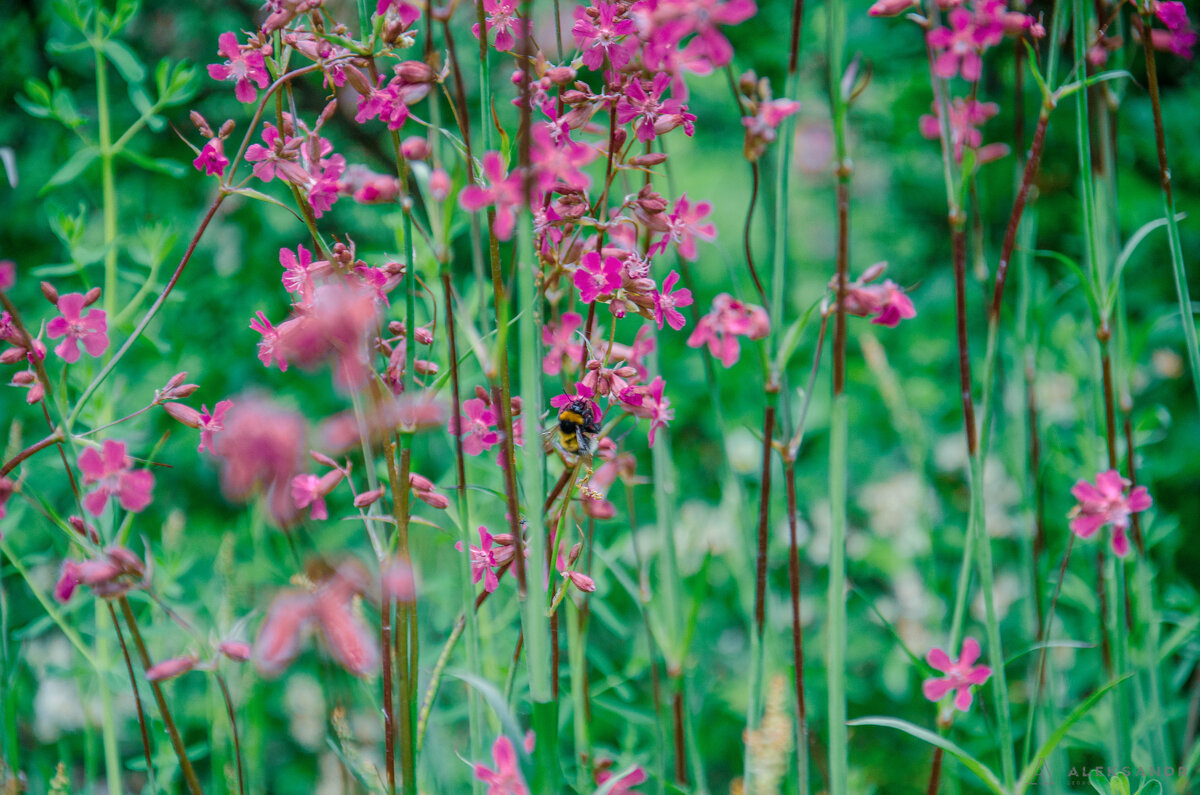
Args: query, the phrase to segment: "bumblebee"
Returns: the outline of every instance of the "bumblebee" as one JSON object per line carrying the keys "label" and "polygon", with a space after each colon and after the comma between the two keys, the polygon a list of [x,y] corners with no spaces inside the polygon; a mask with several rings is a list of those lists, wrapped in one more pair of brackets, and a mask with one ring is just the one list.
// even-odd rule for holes
{"label": "bumblebee", "polygon": [[568,465],[574,465],[581,457],[588,458],[596,451],[599,441],[598,436],[601,426],[596,422],[593,404],[586,399],[576,398],[560,409],[557,422],[543,431],[543,446],[546,452],[557,451]]}

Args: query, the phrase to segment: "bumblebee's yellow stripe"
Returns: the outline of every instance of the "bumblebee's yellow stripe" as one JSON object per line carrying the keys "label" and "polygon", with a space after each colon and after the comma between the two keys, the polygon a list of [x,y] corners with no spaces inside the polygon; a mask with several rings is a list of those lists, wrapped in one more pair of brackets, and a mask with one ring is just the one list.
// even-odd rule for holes
{"label": "bumblebee's yellow stripe", "polygon": [[583,416],[576,412],[566,409],[560,411],[559,418],[560,421],[564,420],[572,422],[578,425],[583,425],[585,422]]}
{"label": "bumblebee's yellow stripe", "polygon": [[578,439],[574,433],[569,433],[559,430],[559,439],[561,447],[566,451],[572,453],[578,452],[579,446]]}

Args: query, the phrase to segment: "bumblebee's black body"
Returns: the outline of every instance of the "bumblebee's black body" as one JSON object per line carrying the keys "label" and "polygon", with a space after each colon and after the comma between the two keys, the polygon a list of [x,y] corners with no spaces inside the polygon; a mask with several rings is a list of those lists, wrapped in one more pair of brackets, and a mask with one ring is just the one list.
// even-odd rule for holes
{"label": "bumblebee's black body", "polygon": [[593,454],[598,444],[597,434],[600,430],[589,401],[582,399],[576,399],[560,409],[557,425],[547,429],[544,435],[546,451],[553,449],[561,453],[569,463],[573,463],[580,456],[589,456]]}

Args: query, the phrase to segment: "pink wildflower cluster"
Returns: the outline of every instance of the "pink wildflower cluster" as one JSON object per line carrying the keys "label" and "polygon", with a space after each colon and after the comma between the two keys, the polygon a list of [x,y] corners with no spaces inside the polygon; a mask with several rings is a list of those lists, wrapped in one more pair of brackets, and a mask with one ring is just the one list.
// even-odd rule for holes
{"label": "pink wildflower cluster", "polygon": [[65,560],[61,568],[59,578],[54,588],[54,596],[60,602],[67,602],[79,585],[88,585],[96,596],[107,599],[117,598],[143,583],[147,575],[147,566],[135,553],[123,547],[111,547],[100,557],[82,561]]}
{"label": "pink wildflower cluster", "polygon": [[[872,283],[882,275],[887,266],[887,262],[880,262],[870,267],[854,282],[846,286],[845,310],[847,314],[860,317],[872,317],[871,323],[891,328],[898,325],[901,320],[910,319],[916,316],[916,310],[911,300],[903,290],[890,279],[879,283]],[[837,288],[836,276],[829,284],[829,289],[836,294]]]}
{"label": "pink wildflower cluster", "polygon": [[766,311],[762,307],[745,303],[723,292],[714,299],[710,312],[701,319],[687,340],[687,346],[697,348],[707,344],[709,352],[727,368],[736,363],[740,356],[739,336],[754,340],[764,338],[770,331],[770,323]]}

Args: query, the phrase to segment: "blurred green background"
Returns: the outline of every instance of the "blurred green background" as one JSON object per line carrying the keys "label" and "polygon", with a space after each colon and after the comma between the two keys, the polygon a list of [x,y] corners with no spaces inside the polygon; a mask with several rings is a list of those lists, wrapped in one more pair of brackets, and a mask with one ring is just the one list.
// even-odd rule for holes
{"label": "blurred green background", "polygon": [[[899,640],[920,657],[947,634],[967,507],[945,199],[937,144],[921,137],[916,123],[932,102],[920,33],[906,21],[871,19],[862,2],[851,4],[848,50],[872,76],[849,118],[852,157],[851,272],[887,259],[889,276],[910,290],[919,315],[892,331],[852,320],[849,362],[851,436],[849,716],[885,713],[931,727],[935,713]],[[711,790],[724,793],[741,768],[751,612],[752,512],[759,490],[761,383],[752,346],[729,372],[716,365],[726,433],[716,423],[698,351],[685,347],[685,333],[661,335],[663,372],[676,414],[670,433],[678,490],[676,537],[697,626],[688,660],[692,710]],[[1070,484],[1104,468],[1098,345],[1077,276],[1052,259],[1026,255],[1009,280],[986,501],[998,568],[997,595],[1009,655],[1031,646],[1034,578],[1029,562],[1033,485],[1028,465],[1024,367],[1030,356],[1039,404],[1048,549],[1035,584],[1048,597],[1066,539]],[[14,153],[16,187],[0,186],[0,256],[19,266],[12,298],[34,326],[56,314],[38,293],[37,280],[51,279],[63,293],[101,282],[100,185],[95,165],[61,187],[41,189],[95,128],[95,62],[49,3],[9,3],[0,41],[8,66],[0,72],[0,144]],[[302,224],[278,208],[234,198],[216,216],[168,304],[84,416],[85,423],[138,410],[177,371],[201,386],[191,405],[262,389],[316,421],[346,407],[325,374],[263,369],[247,321],[259,309],[277,322],[286,315],[277,251],[306,241]],[[1141,245],[1126,271],[1124,309],[1129,321],[1117,354],[1119,383],[1130,385],[1141,477],[1156,501],[1146,525],[1167,636],[1197,610],[1195,516],[1200,515],[1200,423],[1188,377],[1165,233],[1157,231]],[[222,497],[212,461],[195,453],[196,436],[157,410],[111,432],[142,456],[164,435],[153,506],[133,523],[154,547],[157,589],[205,637],[222,638],[297,571],[286,540]],[[155,167],[119,162],[121,305],[133,296],[160,251],[159,282],[171,271],[214,193],[177,133],[200,145],[186,112],[195,107],[215,126],[233,117],[239,141],[250,113],[205,72],[221,32],[249,28],[261,15],[254,3],[145,1],[120,39],[150,69],[163,58],[198,65],[194,99],[164,111],[165,127],[140,132],[131,148]],[[97,677],[56,630],[6,556],[2,567],[4,756],[40,793],[63,761],[77,783],[102,781]],[[279,682],[263,682],[250,668],[231,672],[255,792],[337,792],[344,776],[330,745],[329,709],[342,705],[364,760],[382,756],[375,682],[360,683],[322,663],[312,644]],[[725,79],[721,74],[689,80],[696,137],[669,136],[671,192],[712,202],[720,237],[702,248],[693,276],[701,312],[718,292],[753,295],[740,248],[751,173],[741,157],[742,128]],[[798,121],[790,189],[788,311],[793,317],[820,299],[833,272],[835,233],[822,6],[805,7]],[[601,754],[654,767],[656,745],[649,654],[633,598],[599,562],[589,637],[593,741]],[[828,373],[823,364],[797,471],[803,538],[808,704],[818,753],[823,750]],[[1119,240],[1162,215],[1151,115],[1138,47],[1126,46],[1109,64],[1133,75],[1115,84]],[[1199,77],[1192,64],[1164,54],[1159,59],[1167,137],[1187,263],[1200,261]],[[1072,102],[1053,114],[1035,206],[1036,248],[1083,257]],[[419,506],[445,533],[421,526],[414,542],[421,585],[422,687],[458,610],[450,518]],[[982,168],[969,274],[973,362],[982,369],[985,298],[1014,191],[1014,156]],[[896,793],[923,787],[931,751],[908,737],[868,728],[851,731],[851,791]],[[420,768],[429,792],[463,792],[468,773],[463,684],[448,680],[431,723]],[[209,734],[226,737],[222,706],[210,677],[192,673],[167,687],[199,766],[218,792],[225,780]],[[736,48],[734,72],[753,69],[782,93],[790,3],[770,0],[751,21],[727,31]],[[89,644],[107,645],[104,678],[121,721],[121,757],[136,772],[142,756],[126,679],[105,613],[97,638],[90,595],[78,595],[63,611]],[[0,530],[35,582],[48,590],[69,547],[62,535],[16,498]],[[374,265],[398,254],[395,211],[341,200],[320,222],[326,232],[355,239],[359,255]],[[779,489],[773,495],[769,669],[786,675],[790,659],[785,517]],[[1096,643],[1093,543],[1080,545],[1064,588],[1059,637]],[[984,128],[985,142],[1014,140],[1014,51],[1008,42],[990,54],[979,97],[1003,108]],[[507,582],[484,611],[486,674],[500,687],[510,665],[517,603]],[[377,124],[355,125],[351,112],[337,116],[325,133],[349,161],[389,172],[390,143]],[[1103,680],[1098,648],[1055,652],[1050,693],[1067,709]],[[54,73],[83,121],[75,133],[17,107],[28,77],[47,82]],[[358,523],[328,521],[296,533],[298,554],[371,556]],[[9,454],[44,435],[44,421],[18,388],[0,390],[0,439]],[[595,527],[600,558],[635,572],[626,501],[616,485],[617,516]],[[1166,698],[1180,727],[1200,646],[1187,631],[1169,661]],[[26,466],[25,489],[63,512],[71,501],[60,463],[48,451]],[[453,450],[445,433],[419,436],[413,466],[448,491],[453,485]],[[958,741],[994,763],[988,692],[980,691],[976,709],[955,724]],[[1069,760],[1098,762],[1113,718],[1103,705],[1077,728]],[[142,607],[148,642],[156,659],[185,652],[189,642],[159,611]],[[633,494],[641,552],[655,553],[653,490],[642,485]],[[774,199],[767,180],[753,230],[757,261],[767,268]],[[472,110],[478,86],[466,6],[455,17]],[[117,131],[137,117],[120,74],[109,68]],[[475,518],[497,530],[504,519],[501,501],[481,491],[473,497]],[[816,343],[811,325],[788,373],[793,387],[804,383]],[[465,234],[458,241],[453,278],[464,296],[474,292]],[[1009,670],[1019,739],[1028,696],[1023,664]],[[318,82],[297,89],[296,107],[310,121],[325,103]],[[472,462],[472,482],[499,488],[489,455]],[[1026,74],[1023,135],[1028,141],[1038,106]],[[76,390],[89,380],[98,364],[87,356],[67,376]],[[650,460],[639,430],[627,440],[647,475]],[[325,3],[337,18],[356,20],[353,2]],[[973,607],[966,634],[982,638],[982,604]],[[726,463],[740,484],[741,503],[722,486]],[[335,519],[351,508],[344,490],[330,502]],[[497,91],[509,91],[507,66],[492,75]],[[118,346],[138,318],[110,330]],[[786,395],[794,417],[802,401],[795,387]],[[570,744],[570,711],[564,708],[563,747]],[[1027,335],[1015,334],[1021,302]],[[155,763],[172,764],[165,741]],[[464,389],[484,382],[476,367]]]}

